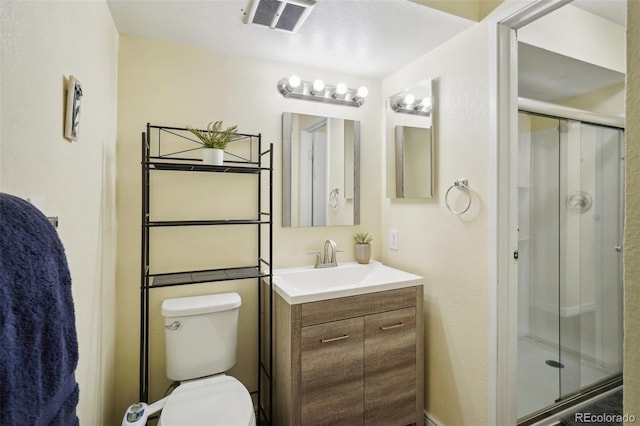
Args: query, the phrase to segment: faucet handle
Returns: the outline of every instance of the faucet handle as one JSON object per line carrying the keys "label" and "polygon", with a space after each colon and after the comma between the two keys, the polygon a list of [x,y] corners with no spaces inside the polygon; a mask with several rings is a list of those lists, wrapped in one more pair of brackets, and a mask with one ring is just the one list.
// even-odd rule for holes
{"label": "faucet handle", "polygon": [[[337,255],[335,257],[334,255],[334,260],[335,266],[339,266],[338,265]],[[336,254],[338,253],[342,253],[345,251],[343,250],[336,250],[335,252]]]}
{"label": "faucet handle", "polygon": [[321,265],[321,254],[319,251],[315,251],[313,252],[308,252],[305,254],[311,255],[315,255],[315,267],[317,267],[320,263]]}

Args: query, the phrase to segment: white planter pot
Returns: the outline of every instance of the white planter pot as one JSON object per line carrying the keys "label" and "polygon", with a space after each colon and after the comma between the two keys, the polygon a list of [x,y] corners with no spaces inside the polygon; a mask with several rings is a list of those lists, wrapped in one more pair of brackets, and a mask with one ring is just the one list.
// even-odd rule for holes
{"label": "white planter pot", "polygon": [[210,148],[203,148],[203,164],[212,165],[223,165],[224,150],[220,149]]}

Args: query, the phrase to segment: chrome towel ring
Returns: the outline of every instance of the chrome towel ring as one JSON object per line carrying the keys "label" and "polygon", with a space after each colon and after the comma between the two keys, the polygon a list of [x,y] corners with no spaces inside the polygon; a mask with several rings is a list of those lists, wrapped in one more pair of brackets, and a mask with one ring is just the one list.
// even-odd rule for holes
{"label": "chrome towel ring", "polygon": [[338,205],[338,202],[339,188],[332,189],[329,195],[329,206],[333,209],[337,209]]}
{"label": "chrome towel ring", "polygon": [[[445,197],[445,204],[449,211],[455,214],[459,215],[463,214],[469,210],[472,201],[470,192],[468,188],[468,179],[463,179],[461,180],[456,180],[453,185],[450,186],[446,192]],[[454,187],[460,191],[465,192],[468,198],[468,201],[465,207],[459,210],[456,210],[451,207],[448,201],[448,197],[450,192]]]}

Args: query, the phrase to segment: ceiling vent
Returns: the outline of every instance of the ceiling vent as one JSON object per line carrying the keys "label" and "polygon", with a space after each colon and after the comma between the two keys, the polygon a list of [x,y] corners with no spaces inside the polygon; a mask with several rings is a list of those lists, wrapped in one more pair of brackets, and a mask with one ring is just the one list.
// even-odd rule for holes
{"label": "ceiling vent", "polygon": [[315,0],[253,0],[245,23],[250,23],[267,26],[273,29],[285,31],[294,33],[298,31],[311,12],[316,2]]}

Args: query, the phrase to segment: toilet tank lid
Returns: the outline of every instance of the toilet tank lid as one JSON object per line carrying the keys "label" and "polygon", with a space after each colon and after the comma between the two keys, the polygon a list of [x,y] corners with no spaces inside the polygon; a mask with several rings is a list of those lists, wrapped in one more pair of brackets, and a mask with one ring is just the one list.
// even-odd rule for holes
{"label": "toilet tank lid", "polygon": [[225,293],[223,294],[215,294],[168,299],[163,301],[161,310],[163,317],[173,317],[194,315],[229,310],[237,308],[241,305],[241,299],[239,293]]}

